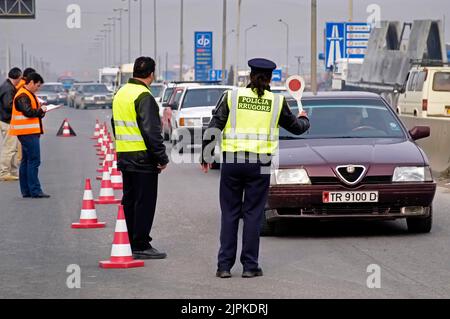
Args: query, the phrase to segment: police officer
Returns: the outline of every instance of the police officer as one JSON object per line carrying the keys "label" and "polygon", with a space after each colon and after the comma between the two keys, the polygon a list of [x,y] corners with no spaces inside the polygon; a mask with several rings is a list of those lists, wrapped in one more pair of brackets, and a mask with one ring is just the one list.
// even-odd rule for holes
{"label": "police officer", "polygon": [[[242,250],[240,260],[243,266],[242,278],[250,278],[264,275],[258,263],[260,229],[270,184],[270,173],[271,156],[276,151],[278,144],[278,127],[281,126],[293,134],[300,135],[309,129],[309,121],[305,112],[300,113],[298,117],[292,114],[283,96],[270,92],[270,85],[273,70],[277,67],[275,63],[267,59],[257,58],[247,62],[251,69],[250,78],[250,84],[245,88],[239,88],[226,92],[213,113],[213,117],[209,125],[209,129],[219,129],[222,133],[222,144],[223,160],[221,168],[220,191],[220,204],[222,212],[221,222],[220,245],[216,276],[222,278],[231,278],[231,269],[235,263],[237,247],[237,236],[239,221],[242,216],[244,222]],[[210,163],[208,149],[214,149],[208,144],[212,141],[205,135],[202,147],[202,170],[207,173]]]}
{"label": "police officer", "polygon": [[158,105],[150,91],[149,86],[154,81],[155,61],[149,57],[138,57],[134,63],[133,76],[116,94],[113,101],[113,116],[112,121],[116,142],[116,148],[118,155],[118,166],[123,176],[123,196],[122,200],[132,252],[135,259],[160,259],[165,258],[166,254],[152,247],[150,233],[153,222],[156,207],[158,183],[158,174],[165,169],[169,161],[166,154],[162,136]]}

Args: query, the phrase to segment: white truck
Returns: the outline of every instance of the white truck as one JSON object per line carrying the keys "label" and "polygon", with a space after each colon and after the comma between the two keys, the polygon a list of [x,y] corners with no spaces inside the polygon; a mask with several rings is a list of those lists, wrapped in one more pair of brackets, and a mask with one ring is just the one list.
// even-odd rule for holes
{"label": "white truck", "polygon": [[119,71],[119,68],[104,67],[99,69],[99,77],[98,82],[102,84],[105,84],[108,89],[108,90],[112,91],[116,90],[115,89],[116,78]]}

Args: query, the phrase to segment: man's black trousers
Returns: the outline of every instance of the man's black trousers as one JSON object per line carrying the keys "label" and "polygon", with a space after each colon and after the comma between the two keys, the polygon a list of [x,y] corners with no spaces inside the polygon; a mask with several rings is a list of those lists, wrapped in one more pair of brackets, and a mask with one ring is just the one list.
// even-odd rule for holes
{"label": "man's black trousers", "polygon": [[152,239],[150,235],[155,213],[157,197],[158,177],[158,173],[146,173],[122,171],[123,179],[123,194],[122,203],[123,204],[130,242],[132,250],[144,250],[151,247],[150,243]]}

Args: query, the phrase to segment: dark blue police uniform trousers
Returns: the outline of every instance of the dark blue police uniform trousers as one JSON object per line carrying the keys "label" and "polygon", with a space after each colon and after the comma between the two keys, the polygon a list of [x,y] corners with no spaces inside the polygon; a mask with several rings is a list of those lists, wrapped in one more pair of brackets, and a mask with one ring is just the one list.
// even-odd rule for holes
{"label": "dark blue police uniform trousers", "polygon": [[235,263],[237,247],[237,235],[240,217],[243,217],[244,226],[242,240],[243,240],[240,260],[243,266],[244,270],[255,270],[258,266],[259,247],[260,237],[260,229],[270,184],[270,174],[261,174],[262,164],[256,163],[226,163],[224,159],[221,169],[220,192],[220,202],[222,213],[221,221],[220,248],[218,256],[218,270],[230,270]]}

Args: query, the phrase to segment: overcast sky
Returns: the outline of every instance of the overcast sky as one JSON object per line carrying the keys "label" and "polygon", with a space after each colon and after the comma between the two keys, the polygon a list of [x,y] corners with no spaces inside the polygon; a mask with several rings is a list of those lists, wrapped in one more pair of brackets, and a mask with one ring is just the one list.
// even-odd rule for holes
{"label": "overcast sky", "polygon": [[[51,63],[52,70],[59,74],[65,71],[73,71],[79,78],[94,77],[103,60],[103,53],[97,49],[91,49],[96,46],[94,39],[109,17],[116,16],[112,8],[128,8],[128,0],[37,0],[37,15],[35,20],[0,20],[0,70],[5,67],[5,43],[10,42],[12,55],[12,64],[21,66],[20,44],[23,43],[26,51]],[[289,24],[290,35],[289,40],[289,66],[296,70],[297,66],[296,56],[304,56],[305,61],[310,61],[310,0],[242,0],[241,39],[240,63],[245,66],[244,37],[243,30],[256,23],[257,27],[248,32],[248,58],[259,56],[273,59],[279,65],[285,65],[286,37],[286,27],[277,20],[281,18]],[[222,0],[184,0],[184,63],[193,66],[193,43],[194,31],[214,31],[214,63],[216,68],[221,68]],[[382,20],[411,21],[415,19],[444,19],[444,15],[450,22],[450,6],[447,0],[354,0],[354,21],[366,21],[368,14],[366,10],[367,6],[373,3],[380,5]],[[166,51],[169,57],[169,68],[178,63],[179,56],[180,0],[157,0],[158,57],[164,66]],[[323,29],[326,21],[345,21],[348,17],[348,0],[318,0],[319,51],[323,51]],[[143,0],[143,54],[153,56],[153,0]],[[132,1],[131,22],[131,55],[133,60],[139,53],[139,1]],[[78,4],[81,8],[81,29],[69,29],[66,25],[68,14],[65,9],[71,4]],[[227,30],[232,30],[236,27],[237,0],[228,0]],[[128,58],[128,25],[127,16],[123,18],[123,57]],[[228,63],[235,63],[235,37],[231,34],[228,41]],[[445,33],[446,43],[450,42],[450,23],[446,23]],[[119,36],[116,28],[117,48]]]}

